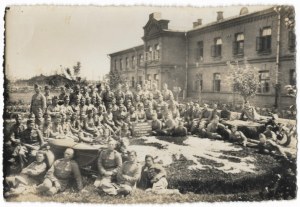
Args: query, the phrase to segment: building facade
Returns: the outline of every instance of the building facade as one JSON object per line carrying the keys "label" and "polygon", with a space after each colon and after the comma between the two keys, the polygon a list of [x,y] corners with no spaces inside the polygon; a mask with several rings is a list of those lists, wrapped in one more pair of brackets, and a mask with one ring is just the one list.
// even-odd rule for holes
{"label": "building facade", "polygon": [[275,85],[280,83],[281,87],[280,95],[277,101],[280,106],[287,107],[295,101],[286,95],[283,86],[295,83],[296,78],[295,47],[295,34],[286,28],[283,18],[272,8],[248,14],[247,8],[242,8],[240,15],[224,19],[222,11],[217,13],[216,21],[202,26],[201,18],[193,23],[193,29],[186,31],[176,31],[168,28],[168,20],[161,19],[161,13],[154,13],[149,15],[149,19],[144,28],[143,44],[126,50],[110,54],[111,60],[111,70],[117,70],[123,73],[131,87],[135,87],[137,82],[143,85],[146,80],[149,84],[156,83],[160,89],[165,82],[171,89],[176,86],[180,86],[184,92],[184,96],[196,99],[201,98],[202,101],[213,101],[221,103],[241,103],[242,99],[238,94],[234,93],[229,71],[228,62],[234,64],[243,63],[245,59],[252,65],[258,69],[260,85],[257,96],[251,102],[260,107],[272,107],[275,102]]}

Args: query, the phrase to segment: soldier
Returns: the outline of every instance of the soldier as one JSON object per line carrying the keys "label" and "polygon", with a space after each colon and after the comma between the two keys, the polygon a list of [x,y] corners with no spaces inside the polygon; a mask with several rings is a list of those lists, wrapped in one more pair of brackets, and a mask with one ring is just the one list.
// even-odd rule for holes
{"label": "soldier", "polygon": [[169,101],[171,96],[173,96],[172,90],[171,92],[168,88],[168,85],[166,83],[163,85],[163,89],[161,93],[163,97],[164,102],[165,101]]}
{"label": "soldier", "polygon": [[180,194],[178,190],[176,189],[167,189],[168,183],[167,178],[166,180],[167,175],[165,169],[160,165],[156,163],[154,163],[154,157],[150,155],[146,155],[145,158],[145,164],[142,168],[141,173],[141,178],[139,183],[139,187],[143,189],[146,189],[146,192],[151,192],[157,194]]}
{"label": "soldier", "polygon": [[128,155],[128,157],[129,161],[124,162],[120,169],[118,170],[117,177],[117,185],[115,185],[115,190],[110,192],[112,195],[121,194],[125,195],[125,196],[131,193],[135,187],[137,182],[140,177],[141,170],[136,158],[137,158],[137,153],[134,151],[130,151]]}
{"label": "soldier", "polygon": [[21,114],[17,114],[15,117],[16,122],[10,129],[6,137],[4,151],[4,156],[8,156],[6,157],[10,160],[12,158],[14,158],[10,161],[15,161],[15,156],[12,157],[13,152],[14,152],[16,147],[20,144],[21,134],[25,129],[26,128],[24,124],[22,124],[22,116]]}
{"label": "soldier", "polygon": [[56,116],[56,115],[61,113],[61,107],[62,106],[58,105],[58,97],[56,96],[55,95],[52,99],[52,104],[48,106],[47,111],[48,114],[52,117]]}
{"label": "soldier", "polygon": [[24,130],[20,135],[20,145],[15,149],[14,154],[19,155],[21,168],[22,167],[23,167],[25,163],[30,162],[32,158],[32,157],[36,156],[36,152],[44,145],[44,140],[41,132],[39,129],[35,128],[34,120],[29,119],[28,121],[27,119],[27,129]]}
{"label": "soldier", "polygon": [[131,103],[133,102],[133,94],[129,89],[129,87],[127,83],[125,83],[124,88],[124,92],[125,100],[124,101],[126,105],[130,99]]}
{"label": "soldier", "polygon": [[106,89],[103,95],[103,102],[104,102],[107,109],[108,104],[111,104],[113,99],[114,99],[114,94],[110,89],[109,85],[106,85]]}
{"label": "soldier", "polygon": [[69,96],[65,96],[64,99],[64,103],[61,107],[61,113],[67,114],[66,115],[68,119],[69,119],[73,113],[74,112],[71,106],[70,105],[70,100]]}
{"label": "soldier", "polygon": [[58,97],[59,100],[58,101],[59,105],[62,105],[64,102],[64,98],[67,94],[68,95],[66,91],[66,88],[64,87],[62,87],[60,88],[61,92]]}
{"label": "soldier", "polygon": [[45,162],[45,156],[43,152],[39,151],[36,154],[36,161],[32,162],[32,163],[22,170],[20,174],[14,176],[10,176],[5,178],[6,183],[10,186],[10,191],[6,192],[5,194],[6,198],[8,196],[16,196],[21,194],[30,189],[33,185],[38,184],[40,177],[46,170],[47,166]]}
{"label": "soldier", "polygon": [[154,100],[158,100],[159,96],[161,96],[161,92],[157,89],[157,84],[155,83],[152,84],[152,89],[151,93],[153,94],[153,98]]}
{"label": "soldier", "polygon": [[80,87],[79,85],[75,85],[73,91],[70,95],[70,103],[71,105],[75,104],[78,99],[80,100],[82,96],[80,93]]}
{"label": "soldier", "polygon": [[74,150],[70,148],[67,148],[64,153],[64,158],[56,160],[48,171],[45,177],[45,179],[41,185],[37,186],[37,191],[41,193],[45,191],[46,195],[52,196],[59,192],[63,192],[68,186],[69,182],[70,182],[72,177],[76,179],[75,180],[77,184],[77,188],[80,192],[83,188],[82,179],[79,167],[76,161],[72,160],[74,155]]}
{"label": "soldier", "polygon": [[52,97],[50,93],[50,89],[49,86],[45,86],[44,91],[45,91],[45,95],[47,107],[50,105],[51,105],[52,101]]}
{"label": "soldier", "polygon": [[32,113],[36,116],[38,115],[40,108],[44,114],[45,111],[47,106],[46,98],[41,92],[40,86],[36,84],[35,83],[34,88],[36,93],[32,96],[30,110],[31,114]]}
{"label": "soldier", "polygon": [[108,143],[107,148],[107,149],[102,151],[99,156],[98,159],[97,164],[98,168],[99,176],[94,183],[94,186],[100,189],[106,193],[110,193],[111,188],[114,188],[111,183],[116,181],[116,176],[119,169],[122,165],[122,159],[120,153],[115,150],[117,142],[111,139]]}
{"label": "soldier", "polygon": [[114,95],[116,99],[116,104],[119,105],[120,105],[120,99],[126,100],[125,99],[125,95],[122,91],[121,89],[122,89],[121,83],[118,83],[116,87],[116,89],[114,93]]}

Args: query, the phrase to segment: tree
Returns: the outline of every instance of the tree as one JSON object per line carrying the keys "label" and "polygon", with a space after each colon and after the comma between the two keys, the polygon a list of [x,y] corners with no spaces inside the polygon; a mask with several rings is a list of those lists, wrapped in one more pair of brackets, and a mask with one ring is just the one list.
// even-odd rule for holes
{"label": "tree", "polygon": [[237,61],[234,65],[229,62],[227,63],[231,73],[230,77],[234,91],[239,93],[245,101],[246,101],[250,100],[248,99],[255,96],[258,88],[260,84],[259,85],[259,80],[258,69],[255,67],[249,64],[245,58],[243,65],[239,65]]}
{"label": "tree", "polygon": [[109,84],[111,89],[115,89],[118,83],[119,85],[119,83],[124,84],[126,82],[125,77],[118,71],[116,70],[112,71],[112,69],[109,73]]}

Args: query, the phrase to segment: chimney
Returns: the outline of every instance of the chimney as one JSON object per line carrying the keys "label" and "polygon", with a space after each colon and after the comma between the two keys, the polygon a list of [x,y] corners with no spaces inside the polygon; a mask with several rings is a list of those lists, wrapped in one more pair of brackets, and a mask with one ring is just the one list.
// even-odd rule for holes
{"label": "chimney", "polygon": [[149,16],[149,19],[153,19],[160,20],[161,18],[161,13],[159,12],[153,12],[155,13],[151,13]]}
{"label": "chimney", "polygon": [[218,11],[217,14],[217,21],[223,20],[223,11]]}
{"label": "chimney", "polygon": [[198,22],[193,22],[193,28],[196,28],[198,26]]}
{"label": "chimney", "polygon": [[202,24],[202,19],[198,19],[197,22],[198,22],[198,26],[201,26]]}

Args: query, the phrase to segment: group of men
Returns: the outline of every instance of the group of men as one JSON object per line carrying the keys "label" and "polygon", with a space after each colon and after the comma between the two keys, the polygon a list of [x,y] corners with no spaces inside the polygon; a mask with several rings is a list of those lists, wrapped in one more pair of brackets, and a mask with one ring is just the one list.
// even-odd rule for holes
{"label": "group of men", "polygon": [[[266,132],[260,135],[260,141],[251,140],[235,127],[229,129],[221,122],[230,118],[230,113],[224,104],[221,113],[215,103],[211,111],[205,103],[202,107],[197,103],[190,102],[185,104],[179,104],[174,98],[172,92],[165,83],[161,92],[154,83],[151,90],[146,84],[142,89],[141,85],[137,85],[135,92],[132,92],[127,84],[118,84],[115,90],[111,90],[109,85],[76,85],[71,89],[67,87],[62,87],[59,96],[52,96],[47,85],[43,94],[40,86],[35,85],[35,93],[32,98],[29,117],[27,119],[27,127],[23,126],[24,117],[17,115],[16,122],[11,128],[6,137],[6,152],[9,156],[9,162],[20,162],[22,170],[20,176],[7,177],[12,190],[12,194],[22,193],[27,183],[38,183],[34,190],[38,192],[44,192],[50,196],[66,189],[70,177],[74,176],[79,190],[83,188],[79,167],[73,159],[74,153],[73,149],[67,149],[64,154],[64,158],[56,160],[48,170],[43,163],[45,158],[41,150],[50,140],[63,139],[70,140],[74,142],[81,142],[107,145],[107,149],[101,152],[97,161],[99,175],[94,184],[100,191],[112,195],[123,194],[128,195],[137,185],[156,193],[178,193],[167,188],[166,172],[162,167],[154,163],[153,156],[149,155],[145,158],[145,166],[141,169],[136,160],[137,154],[133,151],[126,151],[127,140],[132,137],[133,123],[146,122],[152,123],[152,135],[183,136],[191,134],[201,137],[227,140],[240,143],[245,146],[256,145],[264,146],[268,144],[275,148],[284,156],[287,156],[277,146],[275,142],[276,137],[268,127]],[[256,121],[256,114],[253,107],[246,103],[241,118]],[[40,183],[31,181],[32,177],[41,176],[45,179]]]}

